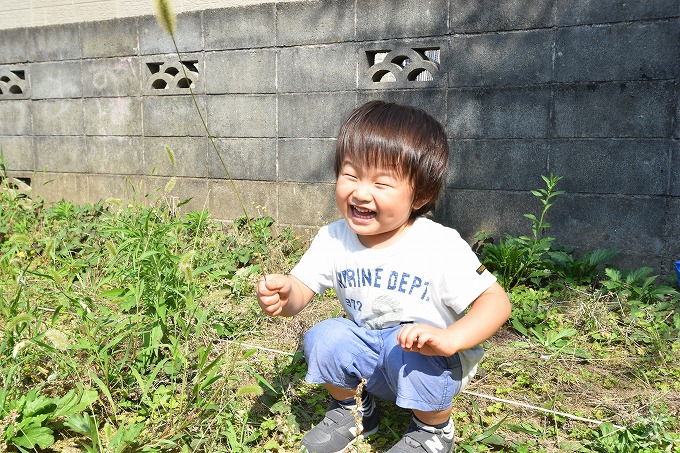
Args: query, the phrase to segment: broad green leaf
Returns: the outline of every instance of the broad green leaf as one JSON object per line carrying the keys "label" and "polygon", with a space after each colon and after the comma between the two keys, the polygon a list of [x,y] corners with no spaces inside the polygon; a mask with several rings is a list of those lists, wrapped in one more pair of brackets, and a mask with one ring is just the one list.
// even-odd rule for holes
{"label": "broad green leaf", "polygon": [[263,394],[263,392],[262,388],[258,385],[248,385],[238,388],[238,389],[236,393],[238,395],[256,395],[258,396]]}
{"label": "broad green leaf", "polygon": [[81,413],[79,414],[74,414],[66,418],[64,422],[65,426],[78,433],[89,437],[97,432],[96,424],[94,418],[87,413]]}
{"label": "broad green leaf", "polygon": [[36,394],[35,398],[28,399],[25,406],[23,410],[23,414],[24,418],[28,417],[33,418],[39,415],[44,414],[49,414],[53,413],[56,409],[56,404],[52,399],[42,396]]}
{"label": "broad green leaf", "polygon": [[109,448],[116,453],[122,453],[134,442],[144,429],[145,425],[144,423],[132,423],[129,425],[119,427],[109,442]]}
{"label": "broad green leaf", "polygon": [[43,450],[53,445],[55,441],[52,430],[50,428],[41,426],[30,426],[21,429],[16,437],[11,440],[12,443],[17,446],[27,448],[33,450],[36,445]]}
{"label": "broad green leaf", "polygon": [[71,413],[81,412],[79,411],[75,411],[71,412],[72,409],[76,408],[80,400],[80,396],[76,393],[75,389],[71,389],[67,394],[60,398],[55,401],[56,405],[56,409],[54,412],[54,417],[68,415]]}

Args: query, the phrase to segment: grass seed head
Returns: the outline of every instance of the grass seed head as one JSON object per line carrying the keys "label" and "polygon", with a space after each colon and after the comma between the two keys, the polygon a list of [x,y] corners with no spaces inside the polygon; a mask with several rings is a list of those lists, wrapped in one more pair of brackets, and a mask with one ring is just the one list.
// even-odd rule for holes
{"label": "grass seed head", "polygon": [[170,147],[166,145],[165,148],[167,154],[171,165],[173,167],[175,167],[176,163],[175,153],[174,152]]}
{"label": "grass seed head", "polygon": [[165,30],[172,36],[174,36],[175,30],[176,17],[172,9],[170,0],[155,0],[156,16],[158,22],[161,27]]}
{"label": "grass seed head", "polygon": [[64,351],[68,349],[70,345],[69,339],[65,333],[59,330],[55,329],[50,329],[44,333],[47,338],[57,350]]}

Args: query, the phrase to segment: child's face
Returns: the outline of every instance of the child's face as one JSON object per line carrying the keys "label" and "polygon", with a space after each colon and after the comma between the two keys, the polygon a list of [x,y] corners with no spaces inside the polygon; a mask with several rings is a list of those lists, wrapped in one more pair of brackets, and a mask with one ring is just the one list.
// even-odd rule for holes
{"label": "child's face", "polygon": [[360,165],[354,165],[346,161],[342,166],[338,175],[336,186],[336,201],[338,208],[350,227],[358,236],[363,245],[367,247],[383,247],[388,245],[411,226],[410,217],[413,207],[413,188],[408,180],[397,175],[394,171],[377,168],[364,168]]}

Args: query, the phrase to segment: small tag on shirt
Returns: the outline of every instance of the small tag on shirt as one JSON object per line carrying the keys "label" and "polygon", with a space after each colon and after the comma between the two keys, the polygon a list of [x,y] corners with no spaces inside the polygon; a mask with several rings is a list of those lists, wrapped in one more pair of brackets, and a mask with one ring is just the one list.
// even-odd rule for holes
{"label": "small tag on shirt", "polygon": [[481,275],[486,269],[486,267],[484,265],[480,265],[480,267],[476,269],[476,273],[479,275]]}

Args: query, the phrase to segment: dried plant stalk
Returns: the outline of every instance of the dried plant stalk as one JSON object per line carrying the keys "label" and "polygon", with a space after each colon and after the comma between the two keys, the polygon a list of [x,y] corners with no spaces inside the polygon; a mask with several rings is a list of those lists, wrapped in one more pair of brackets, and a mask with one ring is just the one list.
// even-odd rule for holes
{"label": "dried plant stalk", "polygon": [[355,419],[355,425],[356,429],[355,436],[355,444],[358,448],[359,441],[359,437],[364,430],[363,424],[362,397],[363,391],[367,381],[364,377],[361,381],[357,387],[354,397],[356,405],[356,408],[352,411]]}
{"label": "dried plant stalk", "polygon": [[[253,242],[255,242],[255,237],[251,221],[246,209],[245,204],[239,191],[216,145],[213,137],[208,128],[207,123],[199,107],[191,84],[188,85],[190,94],[206,135],[210,142],[231,185],[245,218],[247,228]],[[157,14],[156,17],[159,24],[162,28],[168,32],[171,38],[185,79],[189,80],[185,66],[182,61],[178,46],[175,37],[176,16],[173,11],[170,0],[154,0]],[[257,255],[260,266],[260,274],[264,276],[268,273],[265,268],[261,253],[257,251]]]}

